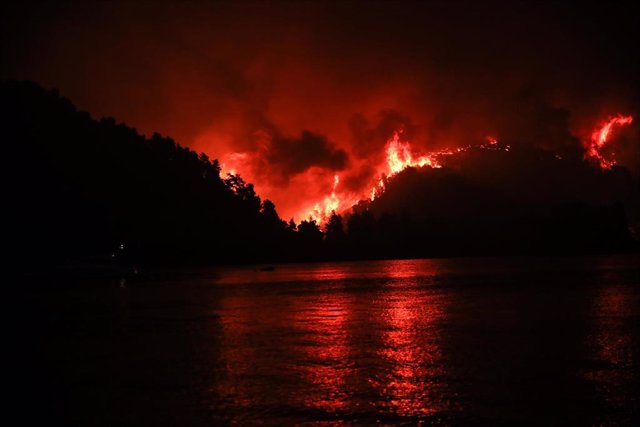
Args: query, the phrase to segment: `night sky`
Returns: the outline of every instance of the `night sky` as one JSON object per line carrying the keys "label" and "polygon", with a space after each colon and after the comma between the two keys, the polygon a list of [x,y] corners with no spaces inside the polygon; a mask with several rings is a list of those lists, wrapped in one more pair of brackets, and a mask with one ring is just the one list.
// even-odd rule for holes
{"label": "night sky", "polygon": [[[254,182],[259,193],[274,200],[282,216],[288,218],[329,193],[338,174],[342,191],[358,194],[374,177],[388,139],[397,131],[419,152],[477,144],[490,135],[507,144],[529,144],[561,152],[573,144],[580,145],[601,121],[617,113],[638,116],[640,63],[637,44],[640,27],[630,6],[608,2],[577,6],[571,3],[513,2],[258,2],[197,3],[115,2],[20,3],[2,6],[2,78],[32,80],[60,92],[95,117],[113,116],[150,136],[154,131],[175,138],[177,142],[220,159],[225,166]],[[617,162],[637,174],[640,168],[637,120],[615,139]]]}

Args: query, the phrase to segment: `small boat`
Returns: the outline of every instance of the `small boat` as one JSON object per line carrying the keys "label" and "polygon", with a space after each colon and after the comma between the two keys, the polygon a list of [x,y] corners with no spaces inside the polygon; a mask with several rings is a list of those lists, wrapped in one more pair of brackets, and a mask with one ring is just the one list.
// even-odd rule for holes
{"label": "small boat", "polygon": [[275,267],[273,266],[266,266],[259,268],[259,271],[263,272],[274,271],[275,269]]}

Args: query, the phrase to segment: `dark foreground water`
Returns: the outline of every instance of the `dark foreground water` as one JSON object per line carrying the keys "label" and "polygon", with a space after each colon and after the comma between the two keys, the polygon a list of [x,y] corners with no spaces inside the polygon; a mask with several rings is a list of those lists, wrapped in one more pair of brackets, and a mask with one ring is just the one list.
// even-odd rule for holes
{"label": "dark foreground water", "polygon": [[114,281],[88,281],[54,290],[34,289],[22,291],[5,300],[11,315],[6,349],[11,361],[5,368],[11,417],[20,416],[9,425],[54,424],[92,426],[155,426],[335,424],[360,425],[380,424],[507,425],[639,425],[640,412],[640,258],[636,257],[459,259],[284,265],[262,272],[244,268],[191,272],[168,279],[163,274],[121,283]]}

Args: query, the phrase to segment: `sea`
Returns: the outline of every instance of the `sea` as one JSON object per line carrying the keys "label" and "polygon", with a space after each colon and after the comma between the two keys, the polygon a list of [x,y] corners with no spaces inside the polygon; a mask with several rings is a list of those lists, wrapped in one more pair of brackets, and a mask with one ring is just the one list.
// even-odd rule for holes
{"label": "sea", "polygon": [[15,284],[5,300],[7,334],[5,338],[7,404],[9,425],[116,426],[335,425],[566,425],[605,426],[640,425],[640,255],[579,257],[508,257],[400,260],[217,267],[199,269],[142,271],[135,277],[58,279],[49,284],[44,276],[38,286]]}

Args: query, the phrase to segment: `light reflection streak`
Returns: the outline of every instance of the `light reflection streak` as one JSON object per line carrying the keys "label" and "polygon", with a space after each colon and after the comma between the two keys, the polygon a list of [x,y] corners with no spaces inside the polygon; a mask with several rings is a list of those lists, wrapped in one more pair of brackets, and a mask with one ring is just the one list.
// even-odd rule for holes
{"label": "light reflection streak", "polygon": [[307,334],[316,338],[312,342],[308,342],[301,346],[303,364],[299,368],[303,380],[311,384],[314,393],[306,398],[304,404],[308,407],[317,407],[329,412],[333,412],[345,409],[349,400],[349,394],[345,388],[345,379],[351,369],[349,358],[350,345],[346,323],[350,313],[347,298],[344,293],[338,292],[323,295],[319,298],[308,298],[296,312],[298,316],[294,320],[299,328]]}
{"label": "light reflection streak", "polygon": [[444,410],[447,405],[441,398],[442,379],[444,372],[440,344],[439,325],[444,315],[442,302],[432,289],[420,287],[417,281],[411,276],[413,264],[393,263],[387,270],[387,276],[391,278],[387,284],[389,289],[381,303],[383,320],[386,324],[381,355],[390,366],[387,377],[382,379],[378,384],[384,397],[382,401],[387,403],[396,414],[405,417],[421,417],[433,415]]}
{"label": "light reflection streak", "polygon": [[[222,339],[220,353],[224,374],[210,389],[233,410],[241,413],[248,408],[261,407],[276,411],[287,411],[280,407],[282,403],[333,419],[354,416],[359,412],[412,419],[423,419],[448,409],[443,392],[443,358],[440,346],[440,325],[445,316],[443,298],[430,284],[436,273],[432,261],[413,260],[409,261],[384,261],[362,270],[350,263],[322,266],[307,272],[307,282],[282,282],[278,285],[232,285],[216,310],[221,319]],[[277,272],[271,277],[288,277],[288,271]],[[361,285],[357,277],[368,277]]]}
{"label": "light reflection streak", "polygon": [[241,295],[226,298],[220,311],[222,319],[222,335],[220,363],[224,364],[224,371],[227,378],[218,378],[212,386],[211,391],[218,395],[222,396],[235,407],[250,407],[252,402],[249,384],[241,381],[235,381],[236,378],[247,377],[251,375],[251,364],[247,362],[256,357],[253,347],[245,345],[238,345],[237,343],[245,342],[250,332],[252,320],[249,316],[250,311],[245,308],[248,301]]}

